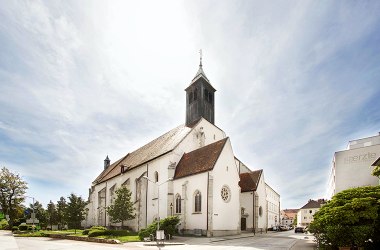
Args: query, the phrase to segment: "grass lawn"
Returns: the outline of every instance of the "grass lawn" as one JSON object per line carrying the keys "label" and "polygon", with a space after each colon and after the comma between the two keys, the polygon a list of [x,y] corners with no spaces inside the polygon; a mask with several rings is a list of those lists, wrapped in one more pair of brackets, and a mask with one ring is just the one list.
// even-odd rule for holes
{"label": "grass lawn", "polygon": [[[50,231],[42,230],[41,230],[42,231],[29,232],[17,234],[13,234],[17,237],[46,237],[47,234],[63,234],[76,236],[83,237],[88,237],[88,235],[83,235],[82,232],[84,230],[76,230],[76,234],[74,230]],[[129,232],[127,236],[119,236],[109,235],[97,236],[96,238],[110,239],[114,239],[118,240],[123,243],[128,242],[135,242],[140,241],[139,237],[138,237],[137,233]]]}
{"label": "grass lawn", "polygon": [[137,242],[141,240],[139,239],[138,235],[133,235],[131,236],[99,236],[96,238],[110,239],[114,239],[118,240],[123,243],[128,242]]}

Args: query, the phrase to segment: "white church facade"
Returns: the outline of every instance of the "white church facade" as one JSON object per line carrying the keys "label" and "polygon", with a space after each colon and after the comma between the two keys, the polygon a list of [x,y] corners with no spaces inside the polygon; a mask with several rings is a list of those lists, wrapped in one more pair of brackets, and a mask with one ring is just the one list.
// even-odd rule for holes
{"label": "white church facade", "polygon": [[[109,227],[118,226],[122,223],[112,223],[106,212],[106,207],[110,205],[115,197],[115,190],[124,185],[132,192],[132,200],[135,206],[136,218],[123,223],[134,231],[145,228],[156,219],[174,215],[180,217],[179,233],[212,236],[239,234],[243,230],[251,230],[268,227],[268,214],[259,214],[260,210],[267,211],[266,186],[262,172],[256,184],[254,179],[249,185],[258,186],[250,189],[255,193],[256,204],[252,199],[252,209],[242,210],[248,198],[241,190],[241,174],[255,173],[248,168],[235,157],[231,144],[230,138],[221,129],[214,125],[214,118],[215,90],[204,73],[201,62],[199,69],[195,77],[186,89],[186,123],[175,128],[136,150],[125,155],[111,164],[108,156],[104,162],[104,170],[93,182],[89,192],[88,212],[83,225],[87,227],[96,225]],[[258,215],[258,220],[250,220]]]}

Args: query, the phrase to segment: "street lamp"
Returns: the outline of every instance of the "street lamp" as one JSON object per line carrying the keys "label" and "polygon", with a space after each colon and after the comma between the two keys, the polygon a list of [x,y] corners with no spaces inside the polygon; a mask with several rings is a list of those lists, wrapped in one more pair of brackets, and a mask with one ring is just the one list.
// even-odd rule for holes
{"label": "street lamp", "polygon": [[34,223],[35,215],[34,210],[35,198],[30,196],[24,196],[24,197],[33,199],[32,208],[32,213],[31,217],[32,221],[32,230],[34,233],[34,226],[35,228]]}
{"label": "street lamp", "polygon": [[[172,179],[174,178],[170,178],[163,182],[159,184],[158,183],[153,181],[146,176],[142,176],[142,177],[156,185],[157,185],[158,189],[158,204],[157,202],[158,208],[158,218],[157,231],[156,236],[158,236],[158,232],[160,228],[160,220],[159,207],[160,193],[159,189],[161,185],[165,184],[166,182],[174,180]],[[157,239],[160,237],[156,237]]]}

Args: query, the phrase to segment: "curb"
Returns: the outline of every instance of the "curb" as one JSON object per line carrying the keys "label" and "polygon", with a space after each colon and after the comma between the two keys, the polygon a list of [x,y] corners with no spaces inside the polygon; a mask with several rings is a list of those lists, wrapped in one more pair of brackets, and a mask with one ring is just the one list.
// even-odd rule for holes
{"label": "curb", "polygon": [[106,239],[89,237],[85,237],[73,236],[62,234],[46,234],[47,237],[52,238],[64,239],[80,241],[92,242],[101,243],[116,244],[120,244],[120,241],[118,240],[110,239]]}

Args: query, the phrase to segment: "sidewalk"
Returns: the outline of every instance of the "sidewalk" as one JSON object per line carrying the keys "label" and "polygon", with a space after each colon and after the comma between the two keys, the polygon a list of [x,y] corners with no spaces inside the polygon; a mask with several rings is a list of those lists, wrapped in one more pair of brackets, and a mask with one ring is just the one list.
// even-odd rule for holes
{"label": "sidewalk", "polygon": [[8,231],[0,230],[0,235],[1,249],[4,250],[17,250],[19,249],[15,239],[11,231]]}
{"label": "sidewalk", "polygon": [[[190,245],[205,244],[210,244],[214,242],[218,242],[237,239],[245,238],[258,237],[268,237],[274,232],[262,233],[263,234],[257,233],[255,234],[250,232],[248,233],[244,233],[237,235],[222,236],[214,237],[207,237],[201,236],[197,237],[191,236],[174,236],[173,239],[169,240],[165,240],[164,246],[165,245],[182,245],[186,244]],[[144,246],[151,246],[156,245],[156,242],[146,242],[145,241]]]}

